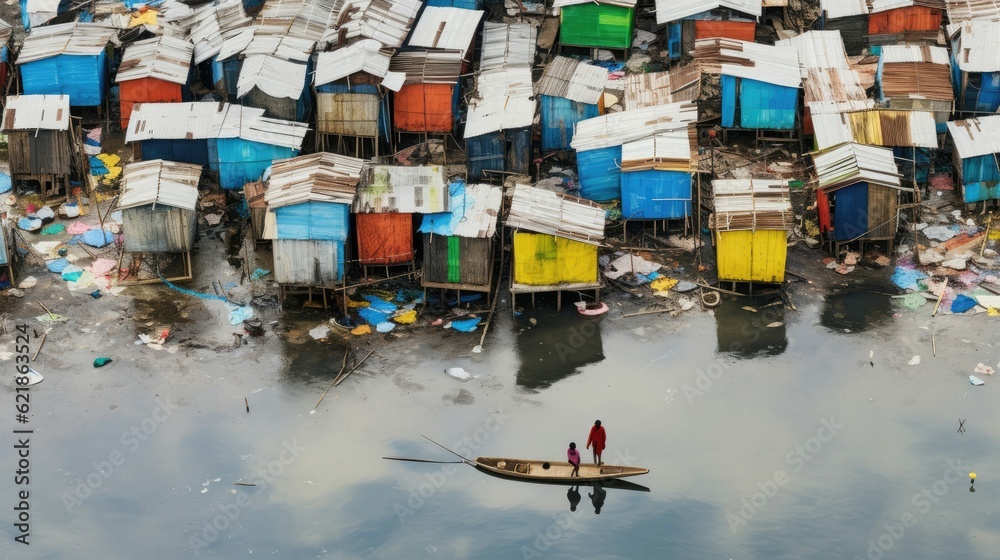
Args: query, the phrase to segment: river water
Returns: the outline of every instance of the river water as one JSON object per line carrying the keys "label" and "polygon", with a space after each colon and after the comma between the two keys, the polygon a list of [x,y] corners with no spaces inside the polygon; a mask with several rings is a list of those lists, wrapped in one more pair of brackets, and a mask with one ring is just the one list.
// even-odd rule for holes
{"label": "river water", "polygon": [[[470,352],[480,335],[419,335],[377,344],[375,356],[309,413],[340,367],[343,348],[290,332],[217,353],[212,346],[231,339],[223,307],[200,303],[173,327],[175,340],[208,341],[207,347],[157,351],[131,343],[148,326],[138,320],[111,329],[112,313],[72,327],[75,337],[48,342],[38,366],[47,379],[34,390],[31,548],[11,543],[16,531],[6,524],[5,558],[358,558],[567,558],[899,559],[995,558],[1000,547],[995,488],[1000,483],[997,392],[1000,380],[985,376],[986,386],[973,388],[966,379],[978,361],[995,366],[1000,355],[993,317],[930,317],[930,306],[914,312],[897,309],[888,297],[859,292],[825,297],[809,293],[795,299],[798,309],[744,308],[761,302],[730,300],[714,311],[623,318],[617,305],[599,321],[542,309],[515,319],[502,313],[481,354]],[[572,512],[566,486],[526,484],[489,477],[465,465],[393,462],[383,455],[449,461],[453,456],[422,438],[422,434],[466,454],[561,459],[570,440],[582,447],[593,420],[600,418],[609,432],[604,461],[648,467],[650,474],[632,479],[650,490],[580,487],[581,504]],[[114,355],[116,362],[98,371],[89,364],[96,354]],[[463,367],[474,376],[464,382],[443,373],[449,367]],[[0,463],[14,466],[12,447],[4,444]],[[967,472],[977,471],[976,493],[971,492]],[[2,494],[13,504],[13,483]],[[920,365],[906,365],[918,353]]]}

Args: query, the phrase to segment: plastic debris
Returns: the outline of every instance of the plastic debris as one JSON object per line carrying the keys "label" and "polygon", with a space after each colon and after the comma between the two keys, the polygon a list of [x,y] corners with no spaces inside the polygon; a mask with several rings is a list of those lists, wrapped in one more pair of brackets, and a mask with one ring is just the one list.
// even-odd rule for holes
{"label": "plastic debris", "polygon": [[35,214],[38,218],[44,221],[54,219],[55,215],[54,211],[50,207],[46,206],[36,210]]}
{"label": "plastic debris", "polygon": [[892,282],[901,289],[918,289],[918,281],[927,278],[926,274],[918,270],[901,267],[897,267],[892,276]]}
{"label": "plastic debris", "polygon": [[91,229],[82,234],[82,240],[86,245],[97,248],[101,248],[106,246],[114,241],[114,235],[109,231],[98,229]]}
{"label": "plastic debris", "polygon": [[660,277],[650,283],[650,289],[655,292],[666,292],[673,288],[679,284],[678,280],[666,277]]}
{"label": "plastic debris", "polygon": [[39,230],[42,226],[42,220],[33,216],[29,216],[20,218],[17,223],[18,228],[30,232]]}
{"label": "plastic debris", "polygon": [[952,227],[946,226],[936,225],[934,226],[929,226],[923,229],[922,233],[930,239],[937,241],[947,241],[953,238],[958,233]]}
{"label": "plastic debris", "polygon": [[390,332],[397,326],[393,323],[388,321],[384,321],[376,324],[376,328],[377,332],[384,333]]}
{"label": "plastic debris", "polygon": [[238,325],[253,317],[253,308],[249,306],[240,306],[229,304],[228,306],[230,310],[229,320],[231,325]]}
{"label": "plastic debris", "polygon": [[77,265],[68,264],[61,272],[62,279],[68,282],[73,282],[79,279],[83,273],[83,269]]}
{"label": "plastic debris", "polygon": [[43,228],[40,233],[43,235],[58,235],[64,232],[66,228],[65,224],[59,223],[55,223],[57,224],[52,224]]}
{"label": "plastic debris", "polygon": [[57,314],[47,314],[45,315],[37,316],[35,319],[41,322],[48,323],[64,322],[68,321],[68,318]]}
{"label": "plastic debris", "polygon": [[369,334],[372,332],[370,326],[366,324],[360,325],[354,328],[350,331],[351,334],[357,336]]}
{"label": "plastic debris", "polygon": [[974,386],[980,386],[985,385],[985,382],[979,378],[973,375],[969,375],[969,382]]}
{"label": "plastic debris", "polygon": [[991,367],[982,363],[978,363],[974,369],[974,373],[984,374],[992,376],[995,372],[994,368]]}
{"label": "plastic debris", "polygon": [[387,321],[390,314],[390,312],[381,312],[371,308],[371,307],[358,308],[358,313],[362,319],[364,319],[368,324],[376,325]]}
{"label": "plastic debris", "polygon": [[28,386],[34,385],[40,383],[44,379],[42,375],[32,368],[28,368],[28,373],[24,374],[28,379]]}
{"label": "plastic debris", "polygon": [[80,221],[75,221],[66,228],[66,232],[70,234],[75,235],[82,234],[94,228],[93,226],[87,224]]}
{"label": "plastic debris", "polygon": [[913,310],[917,309],[927,304],[928,300],[920,293],[914,292],[915,293],[910,293],[901,298],[901,304],[908,309]]}
{"label": "plastic debris", "polygon": [[471,374],[462,368],[460,367],[453,367],[445,370],[445,373],[457,379],[466,380],[470,378]]}
{"label": "plastic debris", "polygon": [[37,279],[33,276],[27,276],[20,281],[17,288],[26,289],[34,288],[37,284]]}
{"label": "plastic debris", "polygon": [[8,192],[12,190],[12,180],[10,175],[5,173],[0,173],[0,194]]}
{"label": "plastic debris", "polygon": [[325,325],[321,325],[314,328],[309,331],[309,335],[314,339],[319,340],[326,339],[331,331],[330,332],[330,328]]}
{"label": "plastic debris", "polygon": [[921,362],[921,358],[919,355],[915,355],[909,360],[908,365],[919,365]]}
{"label": "plastic debris", "polygon": [[648,275],[659,270],[662,265],[648,261],[637,255],[626,253],[610,263],[604,272],[605,276],[612,279],[617,279],[626,274]]}
{"label": "plastic debris", "polygon": [[104,366],[112,362],[112,358],[106,357],[99,357],[94,360],[93,365],[96,369]]}
{"label": "plastic debris", "polygon": [[261,268],[257,268],[251,273],[250,280],[260,280],[271,274],[271,271]]}
{"label": "plastic debris", "polygon": [[391,320],[397,323],[402,324],[411,324],[415,322],[417,318],[417,314],[415,310],[411,309],[402,313],[391,318]]}
{"label": "plastic debris", "polygon": [[55,273],[62,273],[69,265],[70,267],[68,260],[64,258],[60,258],[48,262],[46,266],[49,271]]}
{"label": "plastic debris", "polygon": [[952,302],[951,307],[952,313],[963,313],[976,306],[976,300],[963,294],[958,294]]}
{"label": "plastic debris", "polygon": [[367,307],[370,305],[368,301],[360,301],[348,299],[347,302],[347,308],[360,308]]}
{"label": "plastic debris", "polygon": [[480,318],[476,317],[475,318],[451,321],[450,327],[461,332],[466,332],[466,333],[475,331],[480,322]]}

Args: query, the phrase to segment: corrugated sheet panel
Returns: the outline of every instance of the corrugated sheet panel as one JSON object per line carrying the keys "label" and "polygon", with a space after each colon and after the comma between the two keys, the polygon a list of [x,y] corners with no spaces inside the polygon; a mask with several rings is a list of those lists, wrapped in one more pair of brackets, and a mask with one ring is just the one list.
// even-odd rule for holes
{"label": "corrugated sheet panel", "polygon": [[116,208],[125,209],[148,205],[163,205],[188,210],[194,210],[197,204],[198,194],[197,188],[200,180],[202,167],[197,165],[159,160],[151,160],[130,163],[125,166],[122,176],[122,192]]}
{"label": "corrugated sheet panel", "polygon": [[692,161],[697,161],[697,152],[691,150],[697,148],[697,131],[693,125],[689,125],[688,129],[681,129],[659,134],[643,139],[623,144],[621,166],[623,171],[659,170],[676,171],[690,171]]}
{"label": "corrugated sheet panel", "polygon": [[953,24],[979,19],[986,20],[996,20],[1000,19],[1000,3],[995,0],[945,0],[946,8],[948,16],[948,21]]}
{"label": "corrugated sheet panel", "polygon": [[779,283],[784,281],[787,252],[786,232],[782,230],[760,230],[756,231],[733,231],[719,232],[716,237],[718,279],[723,281],[744,282]]}
{"label": "corrugated sheet panel", "polygon": [[534,64],[536,44],[536,31],[533,25],[526,23],[505,24],[501,23],[486,22],[484,26],[480,68],[480,71],[494,70],[509,67],[529,67]]}
{"label": "corrugated sheet panel", "polygon": [[470,287],[488,288],[491,284],[491,279],[493,267],[491,246],[494,240],[487,238],[479,238],[424,234],[423,239],[423,271],[421,280],[424,285],[433,284],[452,284]]}
{"label": "corrugated sheet panel", "polygon": [[208,140],[202,139],[197,140],[175,139],[171,140],[146,140],[141,142],[140,147],[142,159],[161,159],[178,162],[195,164],[203,166],[209,166]]}
{"label": "corrugated sheet panel", "polygon": [[483,71],[476,77],[476,89],[468,102],[468,111],[464,134],[467,138],[504,130],[530,127],[534,121],[535,103],[532,93],[532,79],[530,67],[510,67],[506,69]]}
{"label": "corrugated sheet panel", "polygon": [[348,46],[332,51],[319,53],[314,78],[314,84],[318,86],[330,83],[349,76],[358,72],[363,72],[378,77],[383,77],[389,72],[390,60],[390,55],[380,51],[381,44],[373,40],[363,40]]}
{"label": "corrugated sheet panel", "polygon": [[474,38],[480,21],[484,15],[483,11],[454,8],[444,8],[428,6],[424,8],[417,23],[413,28],[409,41],[408,46],[442,49],[459,50],[464,57]]}
{"label": "corrugated sheet panel", "polygon": [[378,165],[366,168],[363,173],[361,182],[353,202],[352,211],[356,213],[439,213],[448,211],[449,191],[444,181],[443,172],[441,166],[419,166],[411,167]]}
{"label": "corrugated sheet panel", "polygon": [[842,39],[839,30],[811,30],[791,38],[777,41],[776,45],[793,47],[798,51],[800,64],[803,71],[803,78],[807,77],[806,69],[850,68]]}
{"label": "corrugated sheet panel", "polygon": [[317,131],[321,133],[365,137],[377,137],[380,106],[380,99],[378,95],[354,93],[317,93]]}
{"label": "corrugated sheet panel", "polygon": [[943,10],[945,9],[945,0],[874,0],[872,3],[872,13],[874,14],[887,11],[917,6]]}
{"label": "corrugated sheet panel", "polygon": [[793,46],[774,46],[730,39],[716,38],[696,41],[693,57],[703,72],[726,75],[741,78],[746,78],[786,87],[800,87],[802,76],[799,65],[798,51]]}
{"label": "corrugated sheet panel", "polygon": [[415,84],[454,84],[458,82],[458,78],[461,73],[463,63],[461,51],[455,50],[415,50],[411,51],[397,52],[390,61],[390,71],[405,75],[404,83],[408,85]]}
{"label": "corrugated sheet panel", "polygon": [[195,210],[149,204],[122,209],[122,226],[125,252],[185,252],[193,250],[197,226],[197,216]]}
{"label": "corrugated sheet panel", "polygon": [[541,233],[545,233],[596,245],[604,238],[605,211],[599,205],[591,201],[524,185],[516,185],[506,222],[508,227]]}
{"label": "corrugated sheet panel", "polygon": [[161,35],[161,37],[135,42],[125,50],[122,61],[118,69],[115,81],[119,83],[150,77],[176,84],[186,85],[188,78],[194,47],[189,41]]}
{"label": "corrugated sheet panel", "polygon": [[212,169],[218,172],[220,186],[224,189],[241,189],[245,183],[259,179],[265,169],[275,161],[293,157],[298,151],[287,147],[245,140],[240,138],[209,139],[209,163]]}
{"label": "corrugated sheet panel", "polygon": [[69,95],[14,95],[6,98],[1,129],[5,131],[16,130],[68,130],[70,113]]}
{"label": "corrugated sheet panel", "polygon": [[348,206],[353,203],[364,163],[361,159],[323,152],[276,161],[272,167],[265,196],[266,202],[272,208],[298,204],[309,201],[327,203],[336,203]]}
{"label": "corrugated sheet panel", "polygon": [[812,118],[817,148],[822,149],[842,143],[852,141],[876,146],[899,147],[921,147],[934,148],[938,147],[936,125],[933,113],[926,111],[908,111],[885,109],[840,113],[813,114]]}
{"label": "corrugated sheet panel", "polygon": [[305,202],[300,204],[268,209],[274,213],[276,224],[275,239],[284,239],[338,241],[343,242],[349,237],[349,205],[323,202]]}
{"label": "corrugated sheet panel", "polygon": [[956,152],[960,158],[964,159],[991,154],[1000,154],[1000,115],[948,122],[947,126],[952,138]]}
{"label": "corrugated sheet panel", "polygon": [[[354,0],[340,9],[338,19],[330,30],[325,33],[320,42],[321,46],[330,45],[341,46],[360,37],[375,39],[390,49],[401,47],[413,24],[422,5],[421,0]],[[349,5],[351,9],[344,9]]]}
{"label": "corrugated sheet panel", "polygon": [[413,242],[413,233],[412,214],[404,213],[381,213],[379,214],[358,214],[356,218],[358,253],[358,257],[362,265],[388,265],[412,262],[415,256]]}
{"label": "corrugated sheet panel", "polygon": [[728,38],[737,40],[753,42],[755,39],[756,23],[752,21],[747,22],[741,21],[711,20],[695,20],[695,39],[717,38]]}
{"label": "corrugated sheet panel", "polygon": [[911,6],[892,9],[875,13],[869,14],[869,27],[868,31],[870,35],[905,33],[909,31],[932,31],[935,35],[940,28],[944,10],[922,6]]}
{"label": "corrugated sheet panel", "polygon": [[126,131],[134,104],[151,102],[168,103],[174,103],[183,101],[182,85],[165,81],[155,78],[142,78],[122,82],[119,86],[119,92],[121,123],[121,128]]}
{"label": "corrugated sheet panel", "polygon": [[826,17],[830,19],[837,19],[851,16],[866,15],[869,13],[869,6],[865,0],[820,0],[821,9],[826,13]]}
{"label": "corrugated sheet panel", "polygon": [[711,227],[717,231],[755,230],[790,230],[794,224],[794,219],[787,180],[781,180],[761,178],[746,179],[712,180],[714,215]]}
{"label": "corrugated sheet panel", "polygon": [[580,185],[580,196],[586,199],[601,202],[606,202],[620,198],[621,194],[620,185],[622,149],[619,145],[606,148],[577,152],[577,168]]}
{"label": "corrugated sheet panel", "polygon": [[21,77],[24,93],[31,95],[39,94],[48,95],[64,94],[69,96],[71,106],[93,107],[100,106],[103,102],[106,90],[107,76],[107,56],[101,51],[96,55],[61,55],[24,63],[19,59]]}
{"label": "corrugated sheet panel", "polygon": [[834,228],[833,233],[836,239],[843,241],[847,241],[859,238],[865,235],[869,228],[868,184],[864,182],[858,182],[840,189],[832,195],[835,205],[833,220]]}
{"label": "corrugated sheet panel", "polygon": [[847,68],[835,68],[815,69],[811,68],[807,71],[807,77],[803,83],[804,95],[804,101],[813,114],[862,110],[874,107],[874,100],[869,98],[866,91],[861,82],[861,78],[857,71]]}
{"label": "corrugated sheet panel", "polygon": [[505,171],[505,148],[501,133],[497,132],[465,138],[466,150],[466,162],[469,180],[482,180],[487,179],[489,175],[486,171]]}
{"label": "corrugated sheet panel", "polygon": [[958,66],[963,72],[995,72],[1000,71],[1000,56],[996,56],[1000,49],[1000,21],[971,21],[947,26],[949,34],[953,37],[953,55]]}
{"label": "corrugated sheet panel", "polygon": [[832,190],[863,182],[895,188],[901,188],[899,175],[891,149],[852,143],[848,143],[813,153],[812,157],[819,182],[818,188]]}
{"label": "corrugated sheet panel", "polygon": [[560,43],[564,45],[595,48],[627,49],[631,47],[633,35],[634,9],[608,4],[599,4],[588,2],[563,8],[560,13]]}
{"label": "corrugated sheet panel", "polygon": [[244,107],[237,105],[206,102],[186,103],[144,103],[134,105],[126,136],[126,143],[154,139],[240,139],[298,150],[308,129],[307,125],[296,122],[265,118],[263,109]]}
{"label": "corrugated sheet panel", "polygon": [[566,150],[570,149],[576,125],[581,121],[599,116],[599,110],[597,105],[580,103],[561,97],[556,97],[541,95],[541,137],[543,150]]}
{"label": "corrugated sheet panel", "polygon": [[929,63],[937,65],[944,65],[950,67],[950,59],[947,48],[928,45],[920,45],[905,44],[901,45],[885,45],[880,48],[880,61],[882,64],[905,63]]}
{"label": "corrugated sheet panel", "polygon": [[7,131],[8,149],[11,176],[16,176],[23,174],[52,174],[68,176],[73,170],[71,156],[73,150],[68,131],[42,130],[32,131]]}
{"label": "corrugated sheet panel", "polygon": [[692,182],[690,172],[672,171],[649,170],[626,172],[621,174],[622,217],[630,220],[657,219],[681,219],[691,216]]}
{"label": "corrugated sheet panel", "polygon": [[277,98],[299,99],[306,83],[306,65],[266,55],[254,55],[244,58],[242,64],[238,83],[237,96],[242,97],[248,94],[253,88],[257,88],[269,96]]}
{"label": "corrugated sheet panel", "polygon": [[218,4],[205,6],[196,10],[189,16],[176,22],[178,28],[188,30],[190,40],[194,45],[194,57],[195,63],[200,63],[211,58],[220,52],[223,42],[228,38],[242,31],[252,21],[246,15],[241,0],[224,0]]}
{"label": "corrugated sheet panel", "polygon": [[675,0],[656,0],[655,5],[657,24],[662,25],[720,8],[725,8],[753,16],[760,16],[762,12],[762,3],[752,0],[697,0],[686,2],[679,2]]}
{"label": "corrugated sheet panel", "polygon": [[588,64],[567,57],[557,56],[547,65],[536,87],[536,93],[546,96],[567,98],[578,103],[597,104],[603,94],[608,78],[608,71],[601,67]]}
{"label": "corrugated sheet panel", "polygon": [[798,104],[799,89],[794,87],[785,87],[745,78],[740,81],[739,91],[740,99],[740,127],[745,128],[753,128],[779,130],[790,130],[795,128]]}
{"label": "corrugated sheet panel", "polygon": [[487,184],[467,184],[461,181],[457,181],[449,185],[449,213],[425,215],[419,229],[420,233],[429,233],[441,236],[456,236],[466,238],[488,238],[495,234],[503,196],[501,187]]}
{"label": "corrugated sheet panel", "polygon": [[535,286],[552,286],[560,284],[585,283],[594,283],[598,282],[597,257],[597,246],[546,234],[519,232],[515,232],[513,241],[514,283]]}
{"label": "corrugated sheet panel", "polygon": [[20,65],[61,55],[93,57],[102,53],[107,45],[116,36],[117,30],[107,24],[74,22],[33,28],[24,39],[17,63]]}
{"label": "corrugated sheet panel", "polygon": [[697,107],[694,103],[683,102],[611,113],[582,121],[578,124],[571,144],[574,150],[583,151],[617,146],[656,134],[679,129],[687,129],[688,125],[697,120]]}
{"label": "corrugated sheet panel", "polygon": [[685,101],[692,101],[698,98],[700,94],[700,71],[696,65],[677,66],[668,72],[659,72],[640,74],[630,74],[625,77],[624,86],[624,107],[629,110]]}
{"label": "corrugated sheet panel", "polygon": [[404,86],[394,95],[394,123],[397,130],[407,132],[448,133],[452,131],[453,118],[452,109],[453,84],[413,84]]}
{"label": "corrugated sheet panel", "polygon": [[989,154],[962,159],[959,165],[959,173],[962,185],[963,199],[965,203],[971,203],[988,200],[1000,199],[1000,165],[995,154]]}
{"label": "corrugated sheet panel", "polygon": [[327,241],[278,239],[273,241],[272,248],[275,281],[282,284],[321,286],[340,284],[343,280],[344,268],[344,241]]}

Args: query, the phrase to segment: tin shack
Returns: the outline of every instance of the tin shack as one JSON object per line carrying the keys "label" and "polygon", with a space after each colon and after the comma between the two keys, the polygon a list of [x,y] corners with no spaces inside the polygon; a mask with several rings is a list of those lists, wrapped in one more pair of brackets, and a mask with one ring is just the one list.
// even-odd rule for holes
{"label": "tin shack", "polygon": [[694,124],[689,125],[628,143],[622,144],[621,176],[622,219],[627,220],[653,220],[655,236],[655,220],[683,220],[684,230],[694,227],[690,220],[693,216],[692,199],[693,190],[692,173],[692,161],[697,162],[697,133]]}
{"label": "tin shack", "polygon": [[944,133],[947,129],[946,124],[950,117],[955,105],[955,95],[952,87],[950,58],[946,48],[926,45],[883,45],[880,52],[878,69],[876,75],[876,87],[879,99],[889,108],[894,109],[932,111],[934,115],[937,132]]}
{"label": "tin shack", "polygon": [[665,29],[669,58],[673,60],[687,59],[697,39],[726,38],[751,42],[755,42],[756,20],[762,13],[762,3],[749,0],[698,0],[694,2],[678,2],[674,0],[656,0],[656,12],[657,26]]}
{"label": "tin shack", "polygon": [[74,169],[74,142],[71,136],[70,109],[70,99],[68,95],[22,95],[7,97],[4,109],[1,129],[7,137],[11,179],[16,183],[20,181],[35,181],[39,184],[43,198],[54,197],[62,191],[69,197],[69,182]]}
{"label": "tin shack", "polygon": [[194,46],[186,40],[165,35],[156,38],[135,42],[126,49],[115,79],[119,86],[121,129],[126,131],[133,106],[137,103],[156,102],[165,103],[190,101],[190,92],[187,86],[191,74],[190,70]]}
{"label": "tin shack", "polygon": [[839,31],[843,38],[845,50],[849,56],[860,56],[869,45],[868,30],[869,26],[868,21],[870,9],[866,0],[820,0],[821,13],[820,28],[824,30],[830,30]]}
{"label": "tin shack", "polygon": [[77,22],[32,28],[25,38],[16,62],[20,72],[23,93],[29,95],[68,95],[72,107],[100,107],[104,105],[107,91],[108,65],[107,45],[113,41],[117,41],[117,30],[105,24]]}
{"label": "tin shack", "polygon": [[1000,168],[997,163],[1000,156],[1000,114],[970,119],[953,121],[946,123],[954,145],[953,160],[964,203],[971,204],[982,201],[1000,199]]}
{"label": "tin shack", "polygon": [[952,77],[956,94],[956,114],[970,114],[995,113],[1000,107],[1000,27],[1000,21],[975,20],[949,24],[947,28],[952,48]]}
{"label": "tin shack", "polygon": [[559,9],[560,22],[559,43],[564,46],[626,50],[632,46],[636,0],[613,0],[609,2],[594,2],[590,0],[555,0],[554,7]]}
{"label": "tin shack", "polygon": [[874,0],[868,20],[868,36],[871,45],[892,45],[900,43],[936,44],[940,32],[945,6],[945,0]]}
{"label": "tin shack", "polygon": [[535,88],[536,95],[540,96],[541,114],[541,132],[542,150],[569,150],[578,122],[598,116],[603,112],[603,96],[608,74],[607,70],[601,67],[584,63],[572,58],[557,56],[547,65]]}
{"label": "tin shack", "polygon": [[396,134],[412,133],[424,136],[431,134],[452,134],[458,113],[459,81],[462,65],[462,51],[428,50],[424,49],[396,53],[391,59],[390,71],[406,75],[404,84],[393,97],[393,123]]}
{"label": "tin shack", "polygon": [[718,277],[720,281],[755,283],[780,283],[784,282],[787,251],[787,232],[794,223],[794,219],[787,180],[752,178],[746,179],[716,180],[712,182],[714,210],[712,224],[717,256]]}

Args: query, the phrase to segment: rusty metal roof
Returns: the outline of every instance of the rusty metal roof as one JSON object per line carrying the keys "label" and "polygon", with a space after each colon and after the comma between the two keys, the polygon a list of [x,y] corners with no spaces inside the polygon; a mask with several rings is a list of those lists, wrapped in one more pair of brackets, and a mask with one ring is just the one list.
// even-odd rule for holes
{"label": "rusty metal roof", "polygon": [[155,38],[136,42],[126,48],[115,79],[116,83],[150,77],[183,85],[187,84],[194,46],[188,41],[168,36],[162,36]]}

